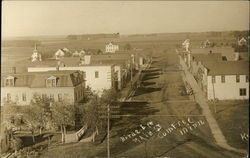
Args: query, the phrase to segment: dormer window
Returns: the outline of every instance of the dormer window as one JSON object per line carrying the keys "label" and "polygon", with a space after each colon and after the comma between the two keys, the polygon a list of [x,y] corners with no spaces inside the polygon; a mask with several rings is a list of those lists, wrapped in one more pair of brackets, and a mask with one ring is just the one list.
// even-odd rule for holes
{"label": "dormer window", "polygon": [[57,79],[55,76],[53,76],[49,77],[46,81],[46,86],[49,87],[56,87],[56,83]]}
{"label": "dormer window", "polygon": [[10,87],[14,87],[14,77],[12,76],[10,76],[6,78],[5,82],[5,86]]}

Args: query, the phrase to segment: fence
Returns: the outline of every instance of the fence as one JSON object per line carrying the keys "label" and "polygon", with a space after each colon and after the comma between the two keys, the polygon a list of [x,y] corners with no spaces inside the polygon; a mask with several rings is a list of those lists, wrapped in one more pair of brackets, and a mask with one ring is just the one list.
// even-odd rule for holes
{"label": "fence", "polygon": [[75,142],[79,141],[81,137],[85,134],[85,132],[87,129],[87,125],[84,126],[79,130],[75,133],[70,134],[66,134],[65,137],[65,143]]}

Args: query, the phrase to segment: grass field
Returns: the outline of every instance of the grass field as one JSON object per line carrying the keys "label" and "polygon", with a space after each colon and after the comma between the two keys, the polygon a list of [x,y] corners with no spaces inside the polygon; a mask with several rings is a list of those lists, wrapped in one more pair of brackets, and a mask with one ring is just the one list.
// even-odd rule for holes
{"label": "grass field", "polygon": [[[242,140],[241,135],[242,134],[246,133],[247,134],[249,133],[248,128],[249,130],[249,115],[248,117],[249,111],[249,102],[248,100],[246,101],[220,101],[216,103],[209,103],[210,109],[218,122],[219,125],[229,144],[237,148],[247,149],[248,143],[248,141],[244,140]],[[216,114],[215,111],[215,106],[216,108]]]}

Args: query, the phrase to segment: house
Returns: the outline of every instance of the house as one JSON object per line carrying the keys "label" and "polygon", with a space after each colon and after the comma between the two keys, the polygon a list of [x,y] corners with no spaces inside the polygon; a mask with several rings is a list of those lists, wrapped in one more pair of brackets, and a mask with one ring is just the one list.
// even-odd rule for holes
{"label": "house", "polygon": [[238,40],[238,45],[241,46],[247,46],[247,41],[243,36],[242,38]]}
{"label": "house", "polygon": [[119,45],[113,42],[110,42],[110,43],[106,45],[105,49],[106,53],[114,53],[119,50]]}
{"label": "house", "polygon": [[[118,90],[121,90],[131,78],[131,73],[135,73],[135,70],[133,64],[131,64],[131,57],[126,58],[128,56],[118,55],[113,56],[107,55],[92,55],[91,58],[91,64],[113,64],[114,66],[114,77],[113,75],[114,83],[114,88]],[[122,58],[123,56],[124,58]]]}
{"label": "house", "polygon": [[74,57],[79,57],[80,56],[81,57],[85,55],[87,53],[83,50],[82,49],[79,53],[77,50],[71,55]]}
{"label": "house", "polygon": [[35,72],[19,73],[3,74],[1,77],[1,106],[5,102],[15,103],[18,105],[29,105],[34,96],[37,95],[41,97],[45,97],[49,98],[53,101],[61,102],[66,100],[70,103],[76,103],[82,100],[84,96],[85,82],[82,73],[79,71],[48,71],[46,72]]}
{"label": "house", "polygon": [[201,87],[207,97],[208,100],[213,100],[217,99],[219,100],[242,99],[249,99],[249,65],[248,61],[209,61],[207,62],[203,62],[203,68],[202,66],[198,69],[197,78],[197,82]]}
{"label": "house", "polygon": [[207,39],[206,41],[202,42],[202,44],[201,48],[205,48],[210,47],[212,46],[210,41]]}
{"label": "house", "polygon": [[58,60],[63,57],[65,56],[66,52],[64,49],[58,49],[55,54],[56,55],[54,55],[56,60]]}

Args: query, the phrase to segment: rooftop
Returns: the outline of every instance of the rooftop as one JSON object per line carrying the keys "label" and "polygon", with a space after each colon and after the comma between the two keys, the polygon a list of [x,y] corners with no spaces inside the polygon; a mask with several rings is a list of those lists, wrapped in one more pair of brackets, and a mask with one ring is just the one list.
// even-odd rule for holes
{"label": "rooftop", "polygon": [[208,70],[208,75],[248,75],[249,73],[249,62],[247,61],[219,61],[221,62],[215,61],[216,62],[211,61],[209,62],[204,62],[203,64]]}
{"label": "rooftop", "polygon": [[208,53],[204,54],[191,54],[192,57],[193,55],[194,60],[203,62],[206,61],[222,61],[222,54],[220,53]]}
{"label": "rooftop", "polygon": [[13,76],[15,79],[15,87],[22,87],[41,88],[45,88],[46,86],[46,82],[45,82],[49,77],[53,76],[57,78],[57,87],[73,87],[83,82],[84,80],[81,74],[81,72],[77,71],[50,71],[46,72],[33,72],[14,74],[3,74],[1,77],[2,83],[1,81],[1,86],[4,87],[4,79],[9,76]]}

